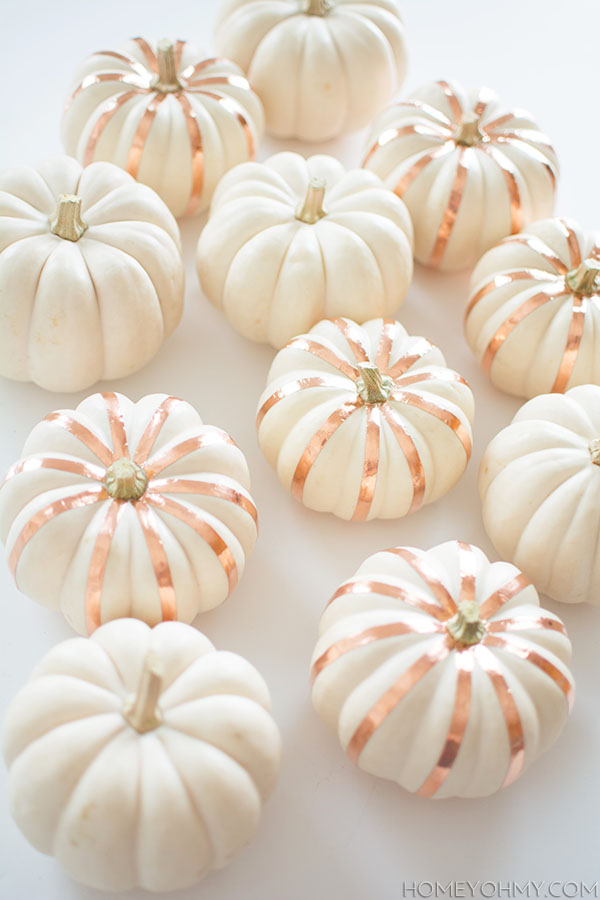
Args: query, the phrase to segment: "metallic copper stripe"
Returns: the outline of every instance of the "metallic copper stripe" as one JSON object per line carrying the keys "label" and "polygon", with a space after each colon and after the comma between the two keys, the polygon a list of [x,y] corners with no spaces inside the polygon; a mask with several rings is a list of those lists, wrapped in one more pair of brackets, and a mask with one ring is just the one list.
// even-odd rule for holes
{"label": "metallic copper stripe", "polygon": [[507,618],[495,620],[486,625],[487,632],[491,633],[502,632],[523,631],[534,629],[550,630],[567,636],[566,628],[561,621],[546,616],[541,615],[537,616],[520,616],[517,618]]}
{"label": "metallic copper stripe", "polygon": [[457,541],[459,561],[460,587],[459,603],[465,602],[473,604],[476,600],[476,558],[473,546],[461,541]]}
{"label": "metallic copper stripe", "polygon": [[352,519],[356,521],[364,521],[368,516],[375,491],[378,473],[381,423],[381,414],[378,407],[368,404],[365,409],[366,428],[363,469],[357,504]]}
{"label": "metallic copper stripe", "polygon": [[148,65],[154,72],[158,72],[157,58],[150,46],[142,37],[136,37],[131,39],[138,45],[144,56]]}
{"label": "metallic copper stripe", "polygon": [[304,351],[316,356],[336,369],[348,377],[356,381],[360,374],[359,370],[353,365],[343,358],[335,351],[319,343],[308,338],[300,337],[293,339],[286,344],[284,349],[294,349]]}
{"label": "metallic copper stripe", "polygon": [[462,376],[451,370],[440,368],[435,372],[424,370],[418,370],[415,374],[402,376],[396,380],[396,387],[402,387],[427,381],[432,381],[462,384],[469,387],[468,383]]}
{"label": "metallic copper stripe", "polygon": [[158,406],[150,418],[134,452],[133,460],[138,465],[143,466],[147,460],[151,452],[155,442],[166,420],[175,406],[184,403],[178,398],[171,396],[164,399]]}
{"label": "metallic copper stripe", "polygon": [[191,437],[173,446],[168,446],[159,451],[149,459],[147,464],[144,468],[148,478],[152,479],[162,471],[188,454],[207,447],[223,445],[237,446],[233,440],[226,432],[220,430],[211,431]]}
{"label": "metallic copper stripe", "polygon": [[317,376],[298,379],[287,383],[268,397],[261,406],[257,413],[256,422],[256,427],[259,428],[266,414],[280,401],[298,392],[315,387],[324,387],[335,388],[339,390],[345,389],[340,384],[333,381],[326,374],[323,376]]}
{"label": "metallic copper stripe", "polygon": [[435,107],[422,101],[413,99],[395,101],[389,106],[412,109],[416,109],[435,120],[438,125],[444,128],[448,131],[452,132],[452,122],[442,111]]}
{"label": "metallic copper stripe", "polygon": [[154,93],[148,103],[140,120],[132,140],[127,159],[126,170],[132,177],[137,178],[146,140],[155,118],[159,107],[164,101],[167,95],[163,93]]}
{"label": "metallic copper stripe", "polygon": [[510,112],[503,114],[495,119],[491,120],[485,124],[485,128],[486,132],[490,132],[503,125],[504,125],[516,117],[514,112]]}
{"label": "metallic copper stripe", "polygon": [[[506,134],[490,135],[490,140],[495,144],[500,144],[507,143],[515,145],[517,149],[529,156],[535,162],[542,166],[546,171],[552,184],[553,189],[556,187],[557,173],[554,167],[544,154],[525,140],[518,137]],[[553,150],[552,146],[548,149]]]}
{"label": "metallic copper stripe", "polygon": [[252,131],[244,113],[245,112],[241,104],[233,98],[228,96],[223,96],[217,93],[191,87],[188,90],[189,93],[200,93],[214,100],[228,112],[231,116],[237,120],[243,131],[247,146],[249,159],[253,161],[255,154],[255,149]]}
{"label": "metallic copper stripe", "polygon": [[474,115],[479,119],[483,116],[488,105],[493,96],[489,90],[485,88],[481,88],[479,92],[478,98],[473,110]]}
{"label": "metallic copper stripe", "polygon": [[188,98],[184,92],[177,92],[176,96],[184,115],[189,138],[192,164],[192,185],[189,200],[183,215],[190,215],[197,209],[200,204],[204,181],[204,163],[203,140],[197,117]]}
{"label": "metallic copper stripe", "polygon": [[502,787],[509,785],[519,776],[523,767],[525,756],[524,734],[521,720],[517,705],[504,676],[500,662],[492,652],[480,642],[472,648],[481,667],[489,677],[497,697],[506,725],[508,736],[510,757],[507,772],[503,782]]}
{"label": "metallic copper stripe", "polygon": [[12,478],[24,472],[28,473],[44,469],[56,470],[78,475],[98,481],[103,481],[105,476],[105,470],[93,464],[76,459],[70,460],[51,457],[36,456],[17,461],[10,467],[0,485],[0,489]]}
{"label": "metallic copper stripe", "polygon": [[98,531],[89,565],[85,596],[85,616],[86,628],[88,635],[101,625],[101,604],[103,585],[107,562],[120,515],[124,507],[123,503],[111,501],[108,505],[104,519]]}
{"label": "metallic copper stripe", "polygon": [[175,40],[174,49],[175,65],[177,73],[181,65],[181,61],[183,50],[187,42],[180,39]]}
{"label": "metallic copper stripe", "polygon": [[144,65],[134,58],[115,51],[103,50],[104,51],[99,51],[93,54],[95,56],[106,56],[124,62],[128,65],[142,77],[147,80],[149,79],[148,72]]}
{"label": "metallic copper stripe", "polygon": [[9,568],[16,581],[16,572],[20,557],[26,545],[45,524],[57,516],[71,510],[96,503],[108,498],[108,494],[100,484],[82,492],[57,500],[35,513],[24,526],[18,536],[9,557]]}
{"label": "metallic copper stripe", "polygon": [[540,238],[535,235],[524,234],[505,237],[505,243],[516,243],[525,246],[550,263],[559,274],[564,275],[568,272],[568,268],[554,251]]}
{"label": "metallic copper stripe", "polygon": [[44,421],[50,422],[67,431],[80,441],[107,467],[114,461],[113,453],[101,438],[100,438],[84,425],[69,415],[61,411],[57,411],[49,414],[45,417]]}
{"label": "metallic copper stripe", "polygon": [[569,252],[570,264],[571,269],[576,268],[582,261],[580,244],[574,231],[566,220],[559,217],[556,221],[566,240]]}
{"label": "metallic copper stripe", "polygon": [[118,459],[129,456],[129,450],[124,420],[123,414],[119,400],[116,394],[112,392],[106,392],[102,394],[105,405],[111,432],[113,448],[114,459]]}
{"label": "metallic copper stripe", "polygon": [[408,514],[413,513],[422,505],[426,487],[426,477],[420,456],[411,435],[399,418],[398,412],[386,403],[382,410],[383,415],[400,447],[408,466],[413,488],[413,494]]}
{"label": "metallic copper stripe", "polygon": [[455,93],[447,81],[443,80],[439,80],[436,84],[441,88],[449,103],[451,110],[456,122],[460,122],[463,115],[463,109]]}
{"label": "metallic copper stripe", "polygon": [[567,388],[577,360],[585,323],[587,301],[581,296],[573,295],[571,320],[565,346],[556,377],[550,392],[564,392]]}
{"label": "metallic copper stripe", "polygon": [[456,149],[456,144],[452,139],[442,145],[426,152],[408,169],[400,179],[394,188],[394,192],[401,198],[417,176],[432,162],[442,156],[447,155]]}
{"label": "metallic copper stripe", "polygon": [[169,560],[153,513],[148,504],[154,501],[154,496],[147,493],[144,498],[136,502],[134,507],[144,535],[157,583],[159,597],[161,608],[161,616],[163,621],[172,621],[177,620],[177,602]]}
{"label": "metallic copper stripe", "polygon": [[346,751],[351,761],[357,764],[361,753],[377,729],[400,702],[434,666],[445,659],[450,651],[443,640],[423,655],[405,671],[371,708],[354,733],[349,742]]}
{"label": "metallic copper stripe", "polygon": [[501,607],[531,584],[529,580],[522,572],[511,579],[504,585],[495,591],[481,604],[480,611],[481,618],[490,619]]}
{"label": "metallic copper stripe", "polygon": [[392,366],[387,369],[386,374],[395,380],[399,378],[417,362],[429,353],[435,347],[426,339],[421,337],[420,342],[413,346],[413,352],[398,359]]}
{"label": "metallic copper stripe", "polygon": [[574,701],[574,686],[566,676],[551,662],[536,651],[531,649],[525,645],[520,645],[509,639],[487,634],[482,643],[489,647],[498,648],[534,665],[552,679],[565,696],[570,711]]}
{"label": "metallic copper stripe", "polygon": [[169,494],[176,493],[181,493],[201,495],[223,500],[231,503],[240,508],[252,518],[256,525],[258,521],[258,514],[254,503],[241,492],[227,486],[218,484],[212,481],[208,481],[184,478],[178,476],[170,478],[156,479],[151,482],[145,496],[149,497],[159,493]]}
{"label": "metallic copper stripe", "polygon": [[387,372],[394,340],[400,332],[399,323],[392,319],[384,319],[383,322],[376,355],[375,364],[382,372]]}
{"label": "metallic copper stripe", "polygon": [[246,90],[252,89],[247,79],[240,75],[234,74],[232,75],[223,75],[207,76],[197,80],[187,82],[190,91],[204,93],[203,85],[226,85],[240,88]]}
{"label": "metallic copper stripe", "polygon": [[88,88],[96,84],[107,82],[123,83],[129,86],[140,87],[136,82],[132,80],[134,76],[128,73],[109,72],[86,76],[77,86],[65,103],[64,112],[68,110],[78,95]]}
{"label": "metallic copper stripe", "polygon": [[332,644],[328,648],[314,663],[311,670],[311,682],[315,680],[318,675],[327,667],[345,655],[361,647],[392,637],[403,636],[407,634],[413,634],[430,635],[441,631],[443,626],[430,622],[424,618],[418,627],[402,622],[394,622],[371,627],[359,633],[339,640]]}
{"label": "metallic copper stripe", "polygon": [[352,320],[342,317],[339,317],[329,320],[333,322],[346,340],[358,362],[370,362],[369,352],[364,342],[362,329]]}
{"label": "metallic copper stripe", "polygon": [[468,431],[459,418],[449,411],[408,391],[396,390],[391,393],[389,398],[396,402],[403,403],[414,407],[428,414],[436,417],[454,432],[461,443],[465,451],[468,461],[471,453],[471,438]]}
{"label": "metallic copper stripe", "polygon": [[530,268],[499,274],[493,277],[476,292],[472,297],[465,311],[465,321],[472,310],[484,296],[497,289],[505,286],[515,281],[528,280],[547,282],[552,282],[555,278],[554,274],[531,268]]}
{"label": "metallic copper stripe", "polygon": [[516,233],[520,231],[523,224],[522,217],[521,198],[518,183],[518,170],[509,158],[498,148],[489,143],[480,143],[477,148],[486,153],[496,164],[500,168],[506,184],[509,196],[511,223],[511,233]]}
{"label": "metallic copper stripe", "polygon": [[135,89],[119,95],[111,97],[102,105],[104,111],[97,119],[91,131],[84,153],[83,165],[86,166],[94,161],[94,156],[97,144],[104,130],[112,118],[124,104],[133,98],[148,92],[143,89]]}
{"label": "metallic copper stripe", "polygon": [[445,141],[448,137],[448,129],[442,130],[442,128],[436,129],[432,122],[431,128],[424,127],[422,123],[416,123],[411,125],[391,127],[384,130],[370,148],[362,162],[362,167],[365,167],[377,150],[391,142],[402,137],[412,135],[417,135],[427,137],[434,137]]}
{"label": "metallic copper stripe", "polygon": [[180,73],[180,77],[188,81],[193,81],[198,73],[211,66],[217,64],[230,64],[231,61],[222,57],[210,57],[212,58],[205,59],[194,65],[190,65]]}
{"label": "metallic copper stripe", "polygon": [[425,553],[418,554],[406,547],[397,547],[395,548],[389,548],[386,552],[391,553],[400,557],[411,566],[411,567],[435,596],[445,613],[446,614],[437,617],[444,619],[455,614],[457,610],[455,602],[449,591],[437,577],[425,558]]}
{"label": "metallic copper stripe", "polygon": [[171,498],[150,494],[147,498],[147,503],[175,517],[193,529],[209,546],[217,557],[223,569],[227,579],[229,592],[235,587],[238,579],[238,572],[234,556],[226,543],[216,531],[204,519],[200,511],[189,508]]}
{"label": "metallic copper stripe", "polygon": [[436,764],[417,792],[419,796],[431,797],[435,795],[449,775],[460,749],[468,723],[471,708],[472,674],[474,663],[474,655],[468,652],[461,652],[454,655],[457,668],[457,676],[454,706],[447,736],[441,753]]}
{"label": "metallic copper stripe", "polygon": [[[384,582],[366,579],[349,581],[339,587],[328,602],[327,606],[344,595],[361,595],[377,594],[400,601],[421,610],[441,622],[445,621],[448,616],[448,611],[410,591],[399,586]],[[386,552],[398,552],[394,550]]]}
{"label": "metallic copper stripe", "polygon": [[453,229],[454,227],[464,192],[468,173],[468,152],[470,148],[459,146],[456,171],[449,197],[437,234],[434,246],[430,257],[429,264],[434,267],[438,267],[442,260]]}
{"label": "metallic copper stripe", "polygon": [[302,501],[303,492],[306,481],[312,467],[325,446],[331,437],[337,430],[355,411],[361,407],[362,403],[358,401],[348,401],[333,412],[310,440],[304,450],[297,464],[292,480],[291,493],[297,500]]}

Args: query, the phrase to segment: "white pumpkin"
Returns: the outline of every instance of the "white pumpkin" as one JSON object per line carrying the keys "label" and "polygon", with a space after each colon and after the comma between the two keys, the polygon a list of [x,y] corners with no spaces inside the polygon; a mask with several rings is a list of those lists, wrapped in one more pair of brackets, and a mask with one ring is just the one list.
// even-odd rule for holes
{"label": "white pumpkin", "polygon": [[321,141],[364,127],[403,83],[406,67],[406,49],[403,26],[395,0],[280,0],[266,3],[262,0],[224,0],[217,23],[214,41],[219,53],[236,61],[245,71],[264,104],[268,131],[279,138],[297,137],[309,141]]}
{"label": "white pumpkin", "polygon": [[446,270],[454,270],[474,265],[481,255],[506,235],[517,232],[534,220],[552,215],[558,164],[554,149],[527,112],[508,111],[495,94],[486,88],[467,92],[455,82],[439,81],[424,86],[408,99],[393,104],[381,113],[372,125],[364,165],[378,174],[390,188],[406,201],[415,229],[415,257],[423,264]]}
{"label": "white pumpkin", "polygon": [[600,382],[600,232],[586,234],[577,224],[561,219],[551,219],[534,223],[526,232],[507,238],[484,255],[475,268],[471,281],[471,295],[465,318],[465,333],[469,344],[494,385],[509,393],[527,397],[550,392],[560,392],[579,384]]}
{"label": "white pumpkin", "polygon": [[257,422],[259,444],[269,464],[275,468],[284,487],[310,509],[331,512],[345,519],[396,518],[407,514],[447,493],[462,476],[471,452],[473,396],[467,382],[446,366],[441,351],[424,338],[411,336],[394,320],[375,318],[361,327],[347,318],[319,322],[309,333],[295,338],[277,354],[270,369],[267,386],[259,402]]}
{"label": "white pumpkin", "polygon": [[163,623],[152,629],[137,620],[125,619],[102,626],[91,639],[73,638],[54,647],[34,670],[28,683],[12,701],[4,722],[4,754],[9,770],[9,803],[15,822],[37,850],[55,857],[71,876],[98,889],[116,891],[139,887],[154,891],[174,890],[195,884],[210,870],[224,867],[253,836],[258,826],[262,807],[277,778],[281,737],[270,713],[270,694],[261,676],[249,662],[234,653],[217,651],[205,636],[183,623]]}
{"label": "white pumpkin", "polygon": [[152,189],[138,184],[118,167],[102,162],[83,168],[71,157],[50,158],[36,168],[17,166],[0,174],[0,374],[11,379],[34,382],[52,391],[77,391],[104,379],[125,377],[146,364],[177,325],[183,310],[184,276],[178,227],[169,210]]}
{"label": "white pumpkin", "polygon": [[561,602],[600,604],[600,551],[597,540],[600,527],[600,387],[593,385],[579,385],[562,394],[546,394],[534,398],[522,406],[511,423],[492,439],[482,459],[479,474],[479,485],[484,526],[498,553],[521,568],[541,593]]}
{"label": "white pumpkin", "polygon": [[118,52],[107,50],[93,54],[76,71],[62,121],[62,138],[66,150],[86,165],[95,160],[107,160],[120,166],[140,181],[155,189],[177,217],[201,211],[207,207],[217,181],[231,166],[253,157],[263,131],[263,107],[238,66],[229,59],[204,58],[198,50],[185,41],[164,39],[154,43],[139,37],[129,40]]}
{"label": "white pumpkin", "polygon": [[396,782],[408,791],[433,798],[486,796],[513,782],[557,737],[565,723],[573,699],[574,683],[568,667],[572,649],[561,620],[540,607],[536,590],[515,567],[505,562],[490,563],[481,550],[469,544],[450,540],[425,552],[411,547],[400,547],[371,555],[334,594],[321,619],[318,641],[312,659],[313,703],[320,717],[336,731],[345,753],[364,771]]}
{"label": "white pumpkin", "polygon": [[121,394],[108,393],[91,395],[75,409],[52,412],[28,436],[21,459],[10,469],[0,488],[0,538],[5,544],[11,571],[20,590],[40,603],[61,611],[76,631],[87,634],[109,619],[132,616],[153,624],[169,618],[191,623],[196,615],[223,602],[238,581],[257,537],[257,511],[249,491],[250,481],[245,457],[226,432],[203,423],[197,412],[185,401],[161,394],[148,395],[135,404]]}
{"label": "white pumpkin", "polygon": [[361,323],[375,316],[392,314],[403,301],[412,276],[412,225],[406,207],[372,174],[359,169],[346,172],[340,162],[330,156],[320,155],[305,159],[296,153],[282,152],[270,158],[265,164],[247,163],[236,167],[223,178],[214,195],[210,218],[198,242],[197,265],[202,288],[212,304],[223,310],[234,328],[248,338],[280,347],[293,336],[308,330],[323,317],[345,315]]}

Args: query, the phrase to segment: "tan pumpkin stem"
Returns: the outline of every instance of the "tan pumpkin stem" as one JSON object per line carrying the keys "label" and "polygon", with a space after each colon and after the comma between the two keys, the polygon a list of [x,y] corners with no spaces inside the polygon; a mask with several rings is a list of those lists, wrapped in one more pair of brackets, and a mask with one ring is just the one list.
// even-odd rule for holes
{"label": "tan pumpkin stem", "polygon": [[57,207],[54,215],[49,218],[50,229],[52,233],[63,239],[75,242],[79,240],[88,227],[81,217],[81,211],[82,201],[80,197],[72,194],[61,194],[58,199]]}
{"label": "tan pumpkin stem", "polygon": [[595,294],[600,293],[600,259],[588,258],[582,262],[577,267],[566,274],[565,279],[566,284],[573,293],[584,296],[589,296]]}
{"label": "tan pumpkin stem", "polygon": [[591,457],[593,463],[600,466],[600,440],[594,439],[589,443],[588,447]]}
{"label": "tan pumpkin stem", "polygon": [[296,216],[297,219],[308,224],[313,224],[326,215],[323,204],[326,186],[325,180],[314,177],[309,181],[304,201],[297,211]]}
{"label": "tan pumpkin stem", "polygon": [[124,705],[122,712],[123,716],[132,727],[140,733],[144,733],[158,727],[162,721],[162,715],[158,705],[158,701],[162,688],[163,670],[156,653],[149,651],[146,655],[136,694],[133,698]]}
{"label": "tan pumpkin stem", "polygon": [[464,645],[471,645],[479,642],[485,633],[485,627],[479,615],[479,605],[471,601],[466,601],[459,604],[457,612],[446,624],[446,629],[456,643]]}
{"label": "tan pumpkin stem", "polygon": [[323,16],[330,12],[334,5],[334,0],[305,0],[304,10],[305,14]]}
{"label": "tan pumpkin stem", "polygon": [[360,397],[365,403],[374,404],[384,403],[388,398],[393,386],[393,380],[388,376],[383,374],[378,367],[370,363],[359,363],[358,368],[361,374],[357,382],[357,389]]}
{"label": "tan pumpkin stem", "polygon": [[121,458],[112,463],[106,471],[104,486],[109,495],[117,500],[128,501],[138,500],[144,493],[147,487],[148,479],[143,469],[134,462],[128,458]]}
{"label": "tan pumpkin stem", "polygon": [[162,93],[167,93],[181,90],[181,85],[177,76],[177,69],[173,42],[168,39],[162,39],[157,43],[156,58],[157,56],[158,74],[152,85],[153,89]]}
{"label": "tan pumpkin stem", "polygon": [[458,144],[465,146],[472,146],[482,141],[485,136],[484,132],[480,129],[479,118],[472,112],[466,112],[463,117],[454,134],[454,141]]}

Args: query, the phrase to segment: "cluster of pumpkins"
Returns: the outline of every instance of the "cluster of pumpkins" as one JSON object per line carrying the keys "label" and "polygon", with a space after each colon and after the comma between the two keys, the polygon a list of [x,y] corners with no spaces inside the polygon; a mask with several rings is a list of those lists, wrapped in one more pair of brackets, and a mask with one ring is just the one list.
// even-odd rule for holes
{"label": "cluster of pumpkins", "polygon": [[[490,563],[479,549],[455,540],[426,551],[402,546],[373,555],[336,591],[323,615],[312,664],[314,706],[358,766],[428,797],[485,796],[512,782],[557,737],[573,700],[569,639],[559,618],[540,608],[536,589],[565,602],[596,601],[600,584],[600,555],[596,546],[600,471],[600,358],[595,320],[600,306],[600,238],[552,215],[558,164],[551,144],[526,112],[509,112],[487,88],[467,94],[457,84],[440,80],[384,108],[403,82],[405,38],[395,0],[299,0],[285,4],[227,0],[216,27],[218,58],[204,59],[185,41],[131,39],[121,50],[96,53],[78,69],[62,122],[67,156],[0,174],[0,373],[56,391],[71,391],[130,374],[147,363],[181,319],[185,280],[176,218],[211,209],[196,250],[202,290],[242,335],[277,348],[257,414],[258,443],[286,489],[308,507],[352,520],[401,517],[446,494],[463,474],[471,452],[474,399],[469,386],[427,339],[410,335],[392,316],[405,298],[416,260],[442,270],[474,267],[465,323],[467,340],[496,387],[530,400],[485,452],[479,478],[485,526],[503,562]],[[263,679],[247,661],[216,648],[188,623],[230,595],[256,542],[258,517],[244,455],[227,433],[203,422],[190,403],[156,394],[134,403],[119,393],[92,394],[74,410],[57,410],[38,423],[0,487],[0,533],[19,590],[62,613],[81,636],[52,649],[8,710],[4,742],[13,817],[36,848],[55,855],[75,878],[100,888],[165,890],[188,886],[227,862],[253,834],[279,766],[280,740]],[[322,140],[368,125],[375,113],[361,167],[347,172],[332,156],[280,152],[263,163],[252,162],[264,126],[277,137]]]}

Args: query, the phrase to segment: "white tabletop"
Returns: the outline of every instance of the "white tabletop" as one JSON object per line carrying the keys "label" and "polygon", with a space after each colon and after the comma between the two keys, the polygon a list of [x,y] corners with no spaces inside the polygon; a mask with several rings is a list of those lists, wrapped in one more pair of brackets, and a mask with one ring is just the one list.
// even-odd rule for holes
{"label": "white tabletop", "polygon": [[[334,588],[374,551],[403,543],[425,548],[454,537],[475,543],[496,559],[482,527],[476,481],[480,457],[491,436],[508,423],[520,404],[488,386],[461,334],[468,275],[448,277],[419,268],[399,317],[410,332],[426,335],[441,346],[449,364],[468,378],[476,397],[475,449],[465,477],[447,497],[404,520],[352,525],[305,509],[285,493],[258,450],[253,417],[273,352],[268,347],[251,344],[236,334],[201,294],[192,259],[202,219],[182,225],[188,281],[184,321],[147,368],[132,377],[104,385],[137,399],[149,392],[176,393],[196,406],[205,420],[227,429],[248,456],[262,532],[243,579],[227,604],[195,622],[220,647],[240,652],[260,669],[272,689],[274,715],[283,733],[284,755],[280,782],[266,809],[258,836],[228,869],[209,877],[199,888],[175,896],[216,900],[364,900],[399,900],[428,895],[427,883],[414,890],[414,882],[495,882],[482,888],[486,896],[515,896],[515,882],[545,881],[539,896],[572,896],[582,880],[591,885],[598,876],[598,797],[600,790],[599,609],[546,603],[566,621],[573,645],[578,694],[573,716],[557,744],[514,785],[489,800],[429,802],[406,793],[393,784],[367,776],[352,766],[311,708],[307,671],[320,613]],[[476,0],[403,0],[411,56],[406,92],[431,78],[454,77],[473,87],[485,82],[509,104],[529,109],[554,142],[562,167],[557,212],[598,228],[600,119],[597,108],[599,0],[505,0],[498,4]],[[104,0],[100,2],[30,0],[7,4],[3,13],[0,79],[2,98],[0,165],[32,163],[61,151],[57,125],[72,71],[87,54],[133,35],[184,37],[209,49],[217,0]],[[0,686],[2,711],[48,648],[73,634],[60,615],[41,608],[18,592],[0,558],[3,626],[0,630]],[[104,896],[71,882],[51,859],[30,848],[8,815],[5,770],[0,767],[0,898],[8,900],[79,900]],[[0,472],[19,456],[26,436],[35,423],[53,408],[75,406],[85,394],[51,395],[33,384],[0,383]],[[363,135],[316,147],[295,145],[302,152],[332,152],[350,167],[360,164]],[[284,147],[281,142],[264,141],[259,160]],[[458,884],[453,896],[471,897],[470,887]],[[577,883],[563,887],[548,884],[554,880]]]}

